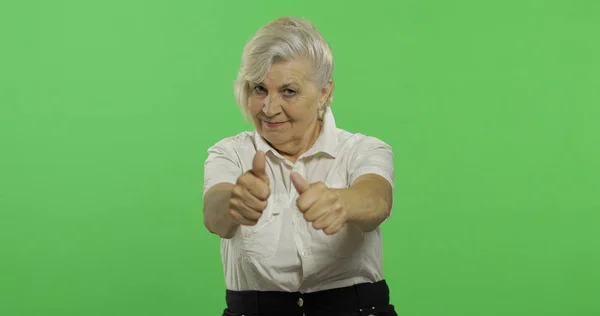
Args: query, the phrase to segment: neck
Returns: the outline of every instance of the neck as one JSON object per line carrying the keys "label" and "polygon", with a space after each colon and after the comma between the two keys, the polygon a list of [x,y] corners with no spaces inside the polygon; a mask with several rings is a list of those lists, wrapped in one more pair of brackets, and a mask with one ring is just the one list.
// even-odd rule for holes
{"label": "neck", "polygon": [[321,121],[317,120],[315,122],[314,128],[310,129],[308,133],[302,139],[297,142],[280,146],[280,148],[276,148],[279,153],[288,160],[295,163],[300,156],[304,153],[308,151],[314,144],[318,138],[321,132],[322,126]]}

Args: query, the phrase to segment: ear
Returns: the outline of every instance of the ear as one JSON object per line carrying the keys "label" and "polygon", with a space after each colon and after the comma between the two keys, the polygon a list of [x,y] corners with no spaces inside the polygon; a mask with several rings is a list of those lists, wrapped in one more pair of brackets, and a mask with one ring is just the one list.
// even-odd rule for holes
{"label": "ear", "polygon": [[328,98],[333,88],[334,84],[333,80],[329,80],[329,82],[321,89],[320,94],[320,108],[322,109],[325,102]]}

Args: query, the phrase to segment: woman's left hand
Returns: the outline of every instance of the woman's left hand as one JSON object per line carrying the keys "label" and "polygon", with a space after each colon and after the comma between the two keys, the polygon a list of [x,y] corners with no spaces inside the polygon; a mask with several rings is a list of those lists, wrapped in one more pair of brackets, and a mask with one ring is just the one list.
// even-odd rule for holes
{"label": "woman's left hand", "polygon": [[334,189],[328,188],[323,182],[317,182],[310,185],[299,173],[292,173],[291,180],[299,194],[297,201],[297,207],[304,215],[305,220],[312,223],[313,227],[318,230],[323,230],[325,234],[330,235],[335,234],[343,228],[346,222],[348,214],[343,202],[340,197],[339,189]]}

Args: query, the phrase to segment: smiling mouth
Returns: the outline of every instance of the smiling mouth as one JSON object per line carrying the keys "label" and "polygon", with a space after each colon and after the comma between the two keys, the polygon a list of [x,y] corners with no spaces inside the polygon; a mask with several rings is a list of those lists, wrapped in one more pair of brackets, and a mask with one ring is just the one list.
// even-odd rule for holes
{"label": "smiling mouth", "polygon": [[263,121],[266,126],[269,127],[278,127],[282,125],[287,122],[273,122]]}

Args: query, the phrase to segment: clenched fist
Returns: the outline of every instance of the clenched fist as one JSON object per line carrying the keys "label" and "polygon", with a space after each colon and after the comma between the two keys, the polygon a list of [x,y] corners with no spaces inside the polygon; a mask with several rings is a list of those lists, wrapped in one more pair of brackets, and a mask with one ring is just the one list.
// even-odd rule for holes
{"label": "clenched fist", "polygon": [[229,214],[238,224],[251,226],[255,225],[261,216],[267,205],[267,200],[270,194],[269,179],[265,171],[266,165],[266,158],[264,152],[258,151],[254,156],[251,170],[241,175],[237,180],[236,184],[233,188],[229,203]]}
{"label": "clenched fist", "polygon": [[304,215],[305,220],[312,223],[313,228],[319,230],[323,230],[325,234],[330,235],[335,234],[343,228],[348,218],[348,213],[335,189],[328,188],[324,183],[320,182],[309,184],[299,173],[291,173],[291,180],[299,194],[297,201],[297,207]]}

